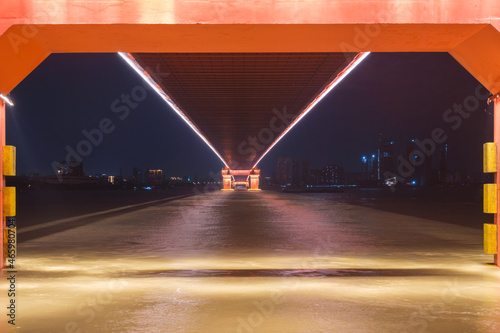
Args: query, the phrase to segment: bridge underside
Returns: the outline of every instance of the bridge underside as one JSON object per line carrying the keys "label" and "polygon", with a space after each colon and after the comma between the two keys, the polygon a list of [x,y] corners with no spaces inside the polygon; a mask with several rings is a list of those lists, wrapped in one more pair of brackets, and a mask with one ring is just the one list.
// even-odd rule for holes
{"label": "bridge underside", "polygon": [[282,133],[353,60],[358,53],[338,53],[135,53],[131,55],[135,61],[154,80],[211,144],[230,169],[238,169],[249,170],[255,167],[259,159]]}

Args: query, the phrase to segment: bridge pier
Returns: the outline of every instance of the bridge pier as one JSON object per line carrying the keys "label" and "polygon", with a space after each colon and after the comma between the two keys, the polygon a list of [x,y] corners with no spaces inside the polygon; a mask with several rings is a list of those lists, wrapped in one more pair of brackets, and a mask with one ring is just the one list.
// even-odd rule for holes
{"label": "bridge pier", "polygon": [[222,190],[228,191],[229,190],[233,190],[233,187],[237,185],[244,185],[249,190],[256,191],[260,190],[259,187],[260,170],[255,168],[250,170],[240,170],[222,169],[221,173],[223,181],[223,186]]}
{"label": "bridge pier", "polygon": [[223,186],[222,190],[232,190],[232,176],[229,169],[222,169],[221,173],[222,175],[223,182]]}
{"label": "bridge pier", "polygon": [[493,223],[488,223],[484,224],[484,251],[485,253],[494,255],[494,264],[500,267],[499,255],[500,251],[500,245],[499,241],[500,237],[499,216],[498,207],[500,207],[500,194],[499,190],[500,178],[500,157],[498,153],[500,142],[500,92],[488,99],[488,103],[494,102],[494,142],[485,143],[483,147],[483,172],[494,174],[494,183],[490,183],[484,184],[483,192],[484,208],[485,213],[494,214]]}
{"label": "bridge pier", "polygon": [[15,187],[5,187],[5,176],[15,176],[16,172],[16,149],[12,146],[6,146],[6,136],[5,101],[0,100],[0,219],[1,223],[0,248],[0,269],[7,267],[13,269],[15,266],[15,259],[17,251],[17,234],[15,218],[16,214],[16,191]]}
{"label": "bridge pier", "polygon": [[249,190],[256,191],[260,190],[259,186],[260,170],[256,169],[252,170],[249,176],[250,178],[250,185]]}
{"label": "bridge pier", "polygon": [[[500,160],[498,152],[498,147],[500,143],[500,99],[498,95],[492,97],[494,102],[494,140],[496,148],[496,171],[495,175],[496,195],[496,206],[498,210],[499,205],[498,184],[500,184],[500,172],[498,172],[500,167]],[[494,220],[495,228],[493,237],[496,241],[496,247],[494,257],[494,264],[500,267],[499,257],[498,253],[500,252],[500,245],[498,241],[500,238],[500,227],[498,229],[499,219],[498,211],[494,214]]]}
{"label": "bridge pier", "polygon": [[[0,210],[1,232],[1,237],[0,264],[0,268],[4,268],[6,264],[6,258],[4,258],[4,251],[5,247],[4,238],[4,234],[6,227],[6,219],[4,215],[4,193],[5,179],[3,169],[3,158],[0,161]],[[5,117],[5,101],[0,99],[0,157],[3,157],[4,146],[5,146],[6,139],[5,128],[6,130]]]}

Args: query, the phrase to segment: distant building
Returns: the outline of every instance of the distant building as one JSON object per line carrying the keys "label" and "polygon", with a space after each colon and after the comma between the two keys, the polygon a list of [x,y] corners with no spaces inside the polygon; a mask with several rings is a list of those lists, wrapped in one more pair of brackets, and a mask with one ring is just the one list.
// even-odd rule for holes
{"label": "distant building", "polygon": [[439,168],[439,181],[441,184],[445,184],[449,182],[447,172],[448,172],[447,167],[448,169],[448,146],[446,143],[441,149],[440,163]]}
{"label": "distant building", "polygon": [[73,162],[61,161],[59,166],[57,170],[57,174],[60,176],[82,176],[84,175],[83,170],[83,162]]}
{"label": "distant building", "polygon": [[306,185],[309,181],[309,164],[307,160],[301,159],[296,159],[288,157],[284,158],[279,158],[277,163],[276,174],[276,179],[278,184],[282,185],[291,186],[291,185],[296,186]]}
{"label": "distant building", "polygon": [[345,181],[345,175],[344,168],[336,164],[334,165],[329,165],[324,167],[322,171],[323,171],[323,184],[326,185],[343,185]]}
{"label": "distant building", "polygon": [[109,175],[111,176],[107,176],[107,182],[113,185],[117,186],[121,186],[126,182],[123,178],[122,176],[118,175]]}
{"label": "distant building", "polygon": [[296,177],[294,180],[296,184],[301,185],[307,185],[309,182],[309,173],[310,175],[309,163],[307,160],[303,159],[299,159],[296,163],[297,171]]}
{"label": "distant building", "polygon": [[376,181],[378,178],[378,160],[376,154],[371,154],[373,155],[363,156],[361,157],[362,163],[361,176],[361,180],[365,182],[368,181]]}
{"label": "distant building", "polygon": [[380,182],[381,181],[385,180],[385,173],[389,172],[392,174],[396,174],[396,162],[394,154],[394,142],[390,138],[386,138],[380,137],[378,144],[377,159],[378,157],[377,163],[378,167],[377,178]]}
{"label": "distant building", "polygon": [[83,169],[83,162],[73,162],[61,161],[57,169],[57,176],[49,176],[44,179],[45,183],[53,185],[74,186],[82,186],[95,185],[99,183],[97,179],[91,176],[84,176]]}
{"label": "distant building", "polygon": [[135,186],[140,186],[138,185],[142,184],[142,174],[141,170],[137,167],[133,167],[133,173],[131,178],[130,179],[130,183],[134,185]]}
{"label": "distant building", "polygon": [[171,176],[173,177],[170,177],[170,181],[176,183],[182,183],[183,179],[182,177],[175,176]]}
{"label": "distant building", "polygon": [[341,185],[345,184],[345,175],[344,168],[336,164],[332,165],[328,165],[321,169],[314,169],[310,171],[309,184],[312,185]]}
{"label": "distant building", "polygon": [[279,158],[277,162],[276,175],[276,179],[279,185],[292,185],[293,172],[294,166],[293,160],[290,158]]}
{"label": "distant building", "polygon": [[157,187],[161,185],[163,181],[163,170],[159,169],[155,170],[148,169],[145,174],[146,178],[146,184],[151,187]]}
{"label": "distant building", "polygon": [[310,172],[310,176],[309,180],[310,180],[309,184],[312,185],[321,185],[323,180],[323,170],[321,169],[311,169]]}
{"label": "distant building", "polygon": [[415,185],[419,186],[426,185],[430,185],[433,183],[432,178],[432,155],[427,155],[423,153],[421,149],[416,145],[415,140],[411,140],[407,142],[406,149],[407,160],[410,162],[414,169],[414,172],[408,178],[410,185]]}

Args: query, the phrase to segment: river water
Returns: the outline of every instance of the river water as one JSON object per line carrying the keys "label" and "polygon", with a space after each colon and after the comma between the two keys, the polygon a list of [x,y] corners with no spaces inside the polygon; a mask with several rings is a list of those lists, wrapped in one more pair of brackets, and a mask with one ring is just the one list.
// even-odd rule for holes
{"label": "river water", "polygon": [[[259,192],[215,192],[193,196],[129,212],[106,215],[61,232],[51,232],[19,243],[16,279],[16,325],[7,324],[8,316],[2,315],[5,332],[358,332],[500,332],[500,270],[491,264],[492,256],[483,254],[481,221],[461,222],[458,214],[452,218],[444,218],[442,211],[461,212],[462,220],[476,216],[478,203],[437,203],[404,201],[399,207],[394,201],[363,196],[353,200],[343,200],[341,194],[289,194],[263,191]],[[3,271],[0,285],[2,309],[8,305],[8,271]]]}

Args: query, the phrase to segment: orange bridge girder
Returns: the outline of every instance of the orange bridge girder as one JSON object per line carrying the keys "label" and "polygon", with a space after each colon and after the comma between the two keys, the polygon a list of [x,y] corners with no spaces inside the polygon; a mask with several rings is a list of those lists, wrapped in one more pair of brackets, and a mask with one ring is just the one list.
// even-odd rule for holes
{"label": "orange bridge girder", "polygon": [[[0,94],[6,95],[50,54],[58,52],[300,52],[448,52],[492,93],[500,92],[500,3],[496,0],[431,0],[397,1],[375,0],[371,1],[299,0],[293,1],[271,0],[237,1],[215,0],[205,2],[180,0],[102,0],[96,3],[77,0],[20,0],[16,1],[0,0],[2,10],[0,14]],[[4,109],[0,107],[0,135],[4,135]],[[5,228],[5,216],[2,220]]]}
{"label": "orange bridge girder", "polygon": [[269,1],[212,1],[208,2],[177,0],[136,0],[120,1],[114,0],[84,3],[77,0],[60,1],[28,0],[12,1],[2,0],[2,10],[0,14],[0,93],[7,94],[46,57],[53,52],[299,52],[359,52],[363,51],[382,52],[406,51],[410,52],[431,51],[448,52],[486,87],[493,92],[500,91],[500,61],[497,55],[500,50],[500,4],[495,0],[419,0],[410,2],[377,0],[368,2],[362,1],[302,0],[287,2],[279,0]]}

